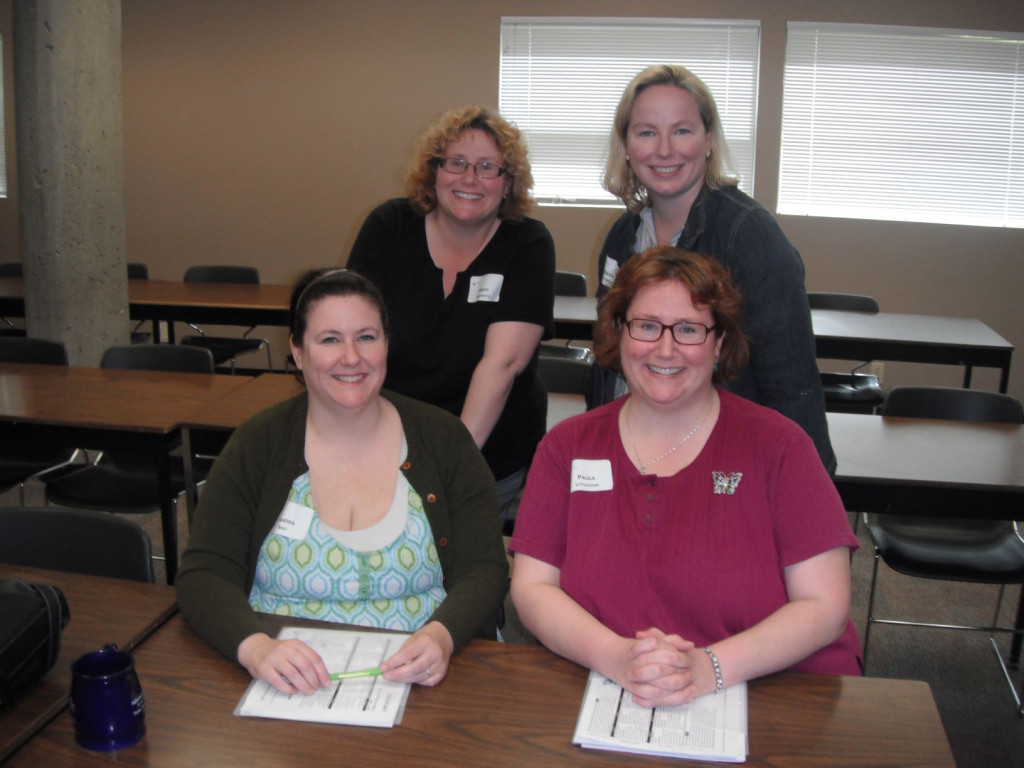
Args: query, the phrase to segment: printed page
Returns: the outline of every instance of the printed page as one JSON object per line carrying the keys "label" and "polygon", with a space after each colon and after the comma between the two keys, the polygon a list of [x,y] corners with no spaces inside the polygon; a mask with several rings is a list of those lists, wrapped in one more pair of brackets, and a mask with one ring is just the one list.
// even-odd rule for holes
{"label": "printed page", "polygon": [[[339,680],[309,696],[299,693],[291,695],[283,694],[264,681],[253,680],[235,710],[235,715],[392,728],[400,720],[411,685],[389,682],[378,675]],[[330,673],[344,673],[374,668],[397,651],[410,635],[368,632],[340,629],[317,629],[301,627],[284,627],[278,635],[278,639],[298,638],[322,656]]]}
{"label": "printed page", "polygon": [[745,683],[728,687],[720,693],[703,696],[689,704],[671,707],[647,708],[636,705],[629,694],[617,684],[595,672],[591,671],[572,743],[588,748],[724,762],[745,762],[747,754],[747,691]]}

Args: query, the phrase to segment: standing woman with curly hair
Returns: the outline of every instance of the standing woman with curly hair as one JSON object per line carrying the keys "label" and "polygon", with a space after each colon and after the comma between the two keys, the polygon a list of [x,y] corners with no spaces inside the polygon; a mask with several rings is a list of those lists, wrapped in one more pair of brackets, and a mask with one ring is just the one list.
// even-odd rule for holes
{"label": "standing woman with curly hair", "polygon": [[447,112],[421,136],[415,156],[406,175],[407,196],[382,203],[364,221],[346,265],[371,279],[380,288],[392,320],[392,332],[386,388],[442,407],[462,418],[498,480],[499,503],[503,520],[508,517],[536,447],[546,428],[546,394],[537,376],[537,349],[541,339],[553,336],[554,243],[545,225],[524,215],[533,206],[529,193],[533,183],[525,142],[519,130],[487,107],[473,106]]}

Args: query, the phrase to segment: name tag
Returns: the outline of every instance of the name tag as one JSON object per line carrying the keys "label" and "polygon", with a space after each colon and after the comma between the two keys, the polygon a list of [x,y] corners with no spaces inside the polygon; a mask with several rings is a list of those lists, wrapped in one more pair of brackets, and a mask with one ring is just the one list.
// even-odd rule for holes
{"label": "name tag", "polygon": [[610,460],[591,460],[577,459],[572,461],[571,470],[571,485],[570,492],[583,491],[607,491],[613,488],[612,474]]}
{"label": "name tag", "polygon": [[470,277],[470,282],[467,300],[468,303],[474,303],[479,301],[494,302],[499,301],[501,288],[503,283],[503,274],[492,274]]}
{"label": "name tag", "polygon": [[312,522],[314,513],[312,509],[293,502],[288,502],[279,516],[273,529],[272,533],[295,540],[301,540],[306,537]]}
{"label": "name tag", "polygon": [[614,284],[620,265],[615,259],[609,257],[606,258],[603,273],[601,279],[602,285],[607,288],[611,288]]}

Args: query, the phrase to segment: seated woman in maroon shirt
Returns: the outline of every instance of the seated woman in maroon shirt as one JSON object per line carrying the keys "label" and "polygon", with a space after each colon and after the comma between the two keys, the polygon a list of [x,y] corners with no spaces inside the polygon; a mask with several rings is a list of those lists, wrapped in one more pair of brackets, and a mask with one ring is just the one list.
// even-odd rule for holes
{"label": "seated woman in maroon shirt", "polygon": [[740,299],[723,267],[709,257],[660,246],[626,262],[600,306],[594,346],[600,364],[622,370],[631,394],[559,424],[542,441],[530,470],[510,548],[515,551],[511,594],[524,625],[548,648],[621,684],[639,703],[651,706],[680,704],[730,685],[783,669],[859,675],[859,643],[850,619],[849,552],[856,547],[841,501],[806,432],[778,412],[735,396],[718,386],[746,364],[747,344],[739,324]]}

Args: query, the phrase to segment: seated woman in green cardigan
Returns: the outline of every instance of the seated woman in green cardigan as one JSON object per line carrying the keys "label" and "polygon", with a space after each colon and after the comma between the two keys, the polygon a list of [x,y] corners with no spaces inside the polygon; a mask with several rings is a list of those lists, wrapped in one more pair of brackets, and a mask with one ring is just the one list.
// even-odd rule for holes
{"label": "seated woman in green cardigan", "polygon": [[380,665],[386,680],[434,686],[445,677],[453,651],[473,635],[494,638],[499,607],[507,589],[508,569],[499,527],[495,483],[470,434],[457,418],[439,408],[382,390],[388,346],[388,315],[376,286],[355,272],[333,269],[309,273],[296,284],[291,301],[291,351],[307,391],[257,415],[236,430],[215,465],[204,488],[177,581],[180,606],[186,618],[209,643],[282,692],[309,694],[330,684],[329,672],[319,655],[299,640],[276,641],[262,631],[258,613],[270,613],[412,632],[399,651]]}

